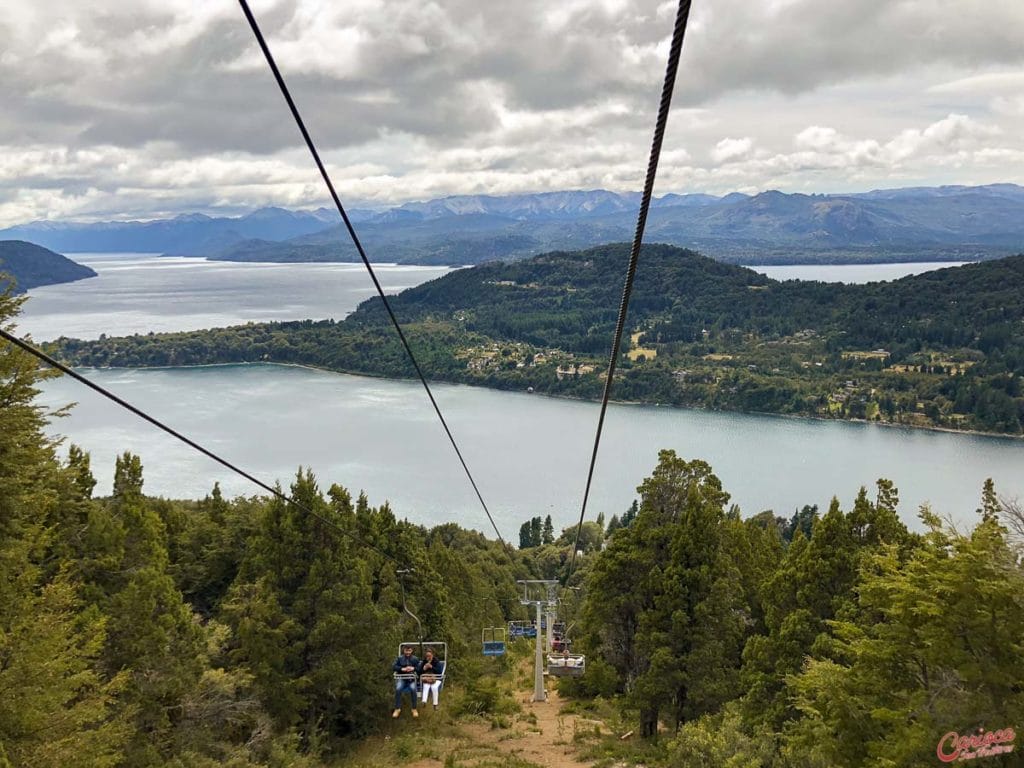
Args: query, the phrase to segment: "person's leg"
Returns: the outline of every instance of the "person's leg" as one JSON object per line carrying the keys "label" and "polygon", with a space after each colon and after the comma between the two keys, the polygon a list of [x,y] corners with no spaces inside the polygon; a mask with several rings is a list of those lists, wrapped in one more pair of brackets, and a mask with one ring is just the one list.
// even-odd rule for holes
{"label": "person's leg", "polygon": [[428,684],[423,684],[422,687],[422,700],[424,704],[428,702],[428,694],[431,686]]}
{"label": "person's leg", "polygon": [[430,686],[432,694],[432,698],[433,704],[436,708],[438,705],[438,700],[441,683],[439,680]]}
{"label": "person's leg", "polygon": [[416,710],[417,706],[417,693],[418,693],[415,679],[408,681],[408,689],[410,694],[412,710]]}
{"label": "person's leg", "polygon": [[397,716],[401,708],[401,698],[404,685],[404,681],[396,680],[395,683],[395,693],[394,716]]}

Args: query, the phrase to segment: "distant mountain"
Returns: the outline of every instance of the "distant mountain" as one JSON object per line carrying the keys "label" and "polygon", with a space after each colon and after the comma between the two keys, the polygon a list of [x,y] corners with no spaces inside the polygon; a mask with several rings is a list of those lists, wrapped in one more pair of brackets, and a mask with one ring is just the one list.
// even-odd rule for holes
{"label": "distant mountain", "polygon": [[[750,264],[830,262],[835,263],[929,260],[974,260],[1002,256],[1024,249],[1024,188],[1010,183],[975,187],[956,186],[883,190],[847,195],[788,194],[772,190],[751,196],[735,193],[722,197],[700,194],[668,194],[653,201],[645,240],[696,248],[721,261]],[[406,204],[381,212],[359,209],[349,212],[373,261],[425,264],[474,264],[497,259],[512,260],[553,250],[570,250],[632,239],[640,195],[591,190],[501,196],[464,195]],[[335,213],[326,209],[295,212],[269,207],[240,218],[212,218],[194,214],[165,221],[92,224],[37,223],[0,231],[0,236],[21,237],[66,251],[153,251],[235,261],[352,261],[358,257]]]}
{"label": "distant mountain", "polygon": [[96,276],[96,272],[61,255],[32,243],[16,240],[0,241],[0,291],[7,285],[6,276],[13,277],[15,293],[19,293],[41,286],[75,281]]}
{"label": "distant mountain", "polygon": [[[640,201],[640,193],[616,193],[604,190],[571,191],[501,196],[475,195],[453,196],[425,202],[407,203],[373,220],[425,220],[467,215],[493,215],[521,221],[567,220],[608,215],[624,212],[636,215]],[[724,198],[703,194],[671,194],[652,200],[652,207],[696,207],[720,203]],[[393,217],[397,212],[402,218]]]}
{"label": "distant mountain", "polygon": [[[1024,248],[1024,188],[1008,184],[983,187],[952,187],[892,190],[846,195],[803,195],[770,191],[752,196],[733,194],[720,198],[704,195],[665,195],[651,207],[645,240],[694,247],[722,261],[747,264],[922,260],[970,260],[1002,256]],[[496,259],[513,260],[553,250],[569,250],[631,240],[635,226],[638,196],[596,191],[507,196],[462,196],[404,205],[366,220],[358,227],[361,239],[373,260],[428,264],[474,264]],[[334,227],[278,244],[237,243],[208,255],[213,259],[240,261],[349,261],[357,257],[343,228]]]}
{"label": "distant mountain", "polygon": [[[181,215],[167,220],[87,223],[36,222],[0,230],[0,238],[25,239],[62,252],[146,252],[203,253],[215,251],[247,239],[256,238],[272,241],[280,241],[311,233],[335,225],[338,220],[337,213],[324,208],[313,211],[291,211],[280,208],[263,208],[245,216],[235,218],[215,217],[198,214]],[[363,211],[355,217],[362,220],[377,213]]]}

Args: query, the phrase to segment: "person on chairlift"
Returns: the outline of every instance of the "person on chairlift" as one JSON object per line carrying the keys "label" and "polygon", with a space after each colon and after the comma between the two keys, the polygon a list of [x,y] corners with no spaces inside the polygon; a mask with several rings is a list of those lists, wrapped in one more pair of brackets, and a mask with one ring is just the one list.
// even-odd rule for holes
{"label": "person on chairlift", "polygon": [[423,704],[427,704],[428,694],[432,693],[434,710],[438,709],[438,701],[439,691],[442,684],[441,677],[444,671],[444,662],[436,658],[432,649],[428,648],[425,652],[425,657],[419,668]]}
{"label": "person on chairlift", "polygon": [[393,664],[393,671],[395,675],[403,675],[395,678],[395,705],[392,717],[397,719],[401,713],[403,693],[409,692],[413,718],[418,717],[417,704],[417,684],[416,675],[421,663],[419,659],[413,655],[413,649],[411,645],[403,646],[403,651]]}

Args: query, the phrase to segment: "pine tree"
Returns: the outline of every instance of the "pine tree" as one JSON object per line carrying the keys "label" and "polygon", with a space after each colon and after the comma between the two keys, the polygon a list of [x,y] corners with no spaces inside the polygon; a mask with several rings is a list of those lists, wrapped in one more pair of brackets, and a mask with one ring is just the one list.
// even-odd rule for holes
{"label": "pine tree", "polygon": [[114,524],[122,530],[120,563],[115,578],[108,581],[104,608],[108,617],[108,634],[104,658],[109,674],[126,669],[130,674],[126,697],[136,709],[137,736],[129,747],[127,762],[131,765],[147,765],[160,762],[170,749],[174,726],[180,714],[180,704],[197,682],[202,671],[202,633],[168,572],[169,560],[163,523],[142,495],[143,469],[139,457],[125,452],[116,462],[111,508]]}
{"label": "pine tree", "polygon": [[984,520],[967,536],[944,529],[938,518],[926,510],[921,514],[930,532],[908,554],[893,545],[872,552],[861,572],[854,608],[835,624],[835,657],[812,659],[791,682],[796,704],[803,716],[787,728],[787,751],[803,764],[824,764],[844,768],[866,765],[865,756],[878,756],[871,764],[909,767],[934,763],[937,738],[950,730],[966,731],[978,725],[993,730],[1024,719],[1024,693],[1020,685],[1020,661],[1024,654],[1024,607],[1019,598],[1024,588],[1024,571],[996,521]]}
{"label": "pine tree", "polygon": [[642,501],[630,528],[621,529],[588,573],[585,627],[603,659],[617,671],[640,714],[640,731],[645,737],[655,737],[660,713],[667,708],[675,725],[714,710],[738,692],[738,677],[744,628],[741,578],[728,557],[724,508],[729,498],[705,461],[682,461],[671,451],[661,451],[655,472],[639,487]]}
{"label": "pine tree", "polygon": [[538,516],[531,519],[530,524],[530,539],[532,547],[538,547],[543,543],[542,524],[542,520],[540,516]]}
{"label": "pine tree", "polygon": [[636,518],[638,514],[639,508],[637,500],[634,500],[621,519],[622,527],[628,528]]}
{"label": "pine tree", "polygon": [[[397,614],[382,610],[374,600],[371,564],[347,538],[294,505],[275,498],[268,503],[247,559],[225,606],[240,643],[233,660],[251,668],[265,707],[281,728],[300,727],[307,736],[322,727],[340,735],[363,730],[372,719],[389,676],[389,661],[399,640],[393,635]],[[312,473],[300,470],[289,494],[300,504],[344,529],[361,513],[369,525],[375,515],[368,509],[353,510],[348,495],[332,488],[332,504],[323,499]],[[392,534],[392,545],[403,546],[400,528]],[[381,524],[389,527],[394,518],[386,511]],[[397,597],[397,587],[392,578],[391,594]]]}
{"label": "pine tree", "polygon": [[[73,476],[62,469],[53,455],[52,443],[43,433],[47,412],[34,402],[39,381],[45,377],[32,358],[9,345],[0,342],[0,491],[0,765],[59,765],[109,766],[117,762],[128,730],[115,702],[122,678],[103,679],[96,662],[104,637],[104,619],[97,611],[82,611],[66,544],[70,534],[60,526],[69,514],[61,508]],[[0,324],[7,327],[20,302],[0,293]]]}
{"label": "pine tree", "polygon": [[998,521],[1001,510],[1001,503],[995,490],[993,478],[988,478],[984,481],[982,495],[982,504],[976,513],[985,521]]}
{"label": "pine tree", "polygon": [[532,538],[532,529],[530,521],[526,521],[521,525],[519,533],[519,548],[522,550],[528,549],[534,546]]}
{"label": "pine tree", "polygon": [[555,539],[552,519],[550,515],[547,515],[544,521],[542,533],[541,543],[545,545],[553,543]]}

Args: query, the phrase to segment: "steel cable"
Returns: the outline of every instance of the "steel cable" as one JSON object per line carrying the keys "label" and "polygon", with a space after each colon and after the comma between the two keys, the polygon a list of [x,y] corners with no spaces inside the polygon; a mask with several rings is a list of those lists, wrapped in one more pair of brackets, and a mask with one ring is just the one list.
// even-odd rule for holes
{"label": "steel cable", "polygon": [[575,565],[582,527],[587,509],[606,412],[610,397],[632,290],[639,259],[641,245],[649,209],[676,78],[681,51],[692,0],[680,0],[678,7],[647,170],[635,234],[632,243],[627,271],[618,315],[603,393],[599,417],[570,564],[566,577],[567,582]]}

